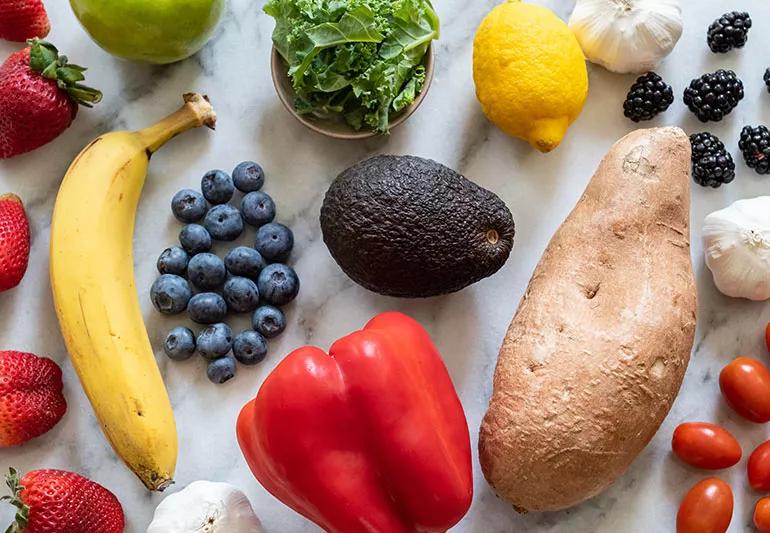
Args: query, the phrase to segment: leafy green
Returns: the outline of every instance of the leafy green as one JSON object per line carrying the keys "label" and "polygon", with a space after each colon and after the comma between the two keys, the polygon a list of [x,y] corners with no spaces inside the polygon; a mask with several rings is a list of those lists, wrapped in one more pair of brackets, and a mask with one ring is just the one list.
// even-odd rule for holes
{"label": "leafy green", "polygon": [[323,117],[341,116],[355,129],[369,128],[387,134],[391,113],[402,110],[412,103],[420,92],[425,82],[425,69],[422,63],[430,42],[439,37],[439,19],[429,0],[268,0],[264,10],[276,20],[273,41],[276,49],[288,66],[288,73],[297,96],[295,107],[298,112]]}

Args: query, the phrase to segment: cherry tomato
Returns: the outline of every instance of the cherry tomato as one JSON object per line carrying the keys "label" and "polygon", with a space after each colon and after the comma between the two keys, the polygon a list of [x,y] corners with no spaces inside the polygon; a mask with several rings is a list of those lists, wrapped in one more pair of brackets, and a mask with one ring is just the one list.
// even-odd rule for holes
{"label": "cherry tomato", "polygon": [[697,468],[708,469],[721,469],[733,466],[740,460],[742,453],[740,445],[730,432],[718,425],[702,422],[681,423],[675,430],[672,439],[672,450],[678,457],[686,463]]}
{"label": "cherry tomato", "polygon": [[733,497],[730,485],[717,478],[707,478],[694,485],[682,500],[677,514],[676,529],[677,533],[725,533],[729,526],[733,511]]}
{"label": "cherry tomato", "polygon": [[753,518],[755,528],[761,533],[770,533],[770,497],[764,497],[756,502]]}
{"label": "cherry tomato", "polygon": [[770,421],[770,371],[759,361],[745,357],[738,357],[722,369],[719,379],[720,388],[727,403],[739,414],[752,422],[763,423]]}
{"label": "cherry tomato", "polygon": [[766,441],[758,446],[750,455],[747,466],[749,482],[752,488],[759,491],[770,491],[770,441]]}

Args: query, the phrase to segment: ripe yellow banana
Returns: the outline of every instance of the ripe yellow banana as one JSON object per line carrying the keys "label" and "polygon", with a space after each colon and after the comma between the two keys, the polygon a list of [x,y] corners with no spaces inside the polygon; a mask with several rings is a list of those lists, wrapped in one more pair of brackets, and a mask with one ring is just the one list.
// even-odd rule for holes
{"label": "ripe yellow banana", "polygon": [[172,137],[189,129],[206,125],[213,128],[217,116],[204,96],[188,94],[181,109],[154,125],[138,132],[112,132],[95,139],[74,160],[64,178],[56,200],[51,231],[50,272],[56,310],[63,336],[74,367],[105,434],[115,451],[150,490],[162,490],[172,482],[177,456],[177,434],[172,410],[143,321],[134,280],[132,242],[136,210],[145,179],[150,156]]}

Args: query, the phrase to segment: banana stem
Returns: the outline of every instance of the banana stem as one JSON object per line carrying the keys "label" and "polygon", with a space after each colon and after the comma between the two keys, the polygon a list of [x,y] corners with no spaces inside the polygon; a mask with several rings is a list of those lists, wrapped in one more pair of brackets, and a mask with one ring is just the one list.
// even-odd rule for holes
{"label": "banana stem", "polygon": [[185,103],[180,109],[155,124],[135,133],[143,140],[149,155],[155,152],[173,137],[190,129],[205,126],[214,129],[216,122],[216,114],[207,97],[196,93],[188,93],[183,96]]}

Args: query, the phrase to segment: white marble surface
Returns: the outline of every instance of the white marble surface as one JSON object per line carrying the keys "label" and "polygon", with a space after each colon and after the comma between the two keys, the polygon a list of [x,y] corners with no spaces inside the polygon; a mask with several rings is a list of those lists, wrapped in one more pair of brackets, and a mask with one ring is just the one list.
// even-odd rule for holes
{"label": "white marble surface", "polygon": [[[136,273],[144,313],[176,414],[181,445],[174,491],[197,479],[225,480],[244,488],[269,532],[316,531],[315,527],[275,500],[253,479],[242,458],[233,434],[236,414],[283,355],[306,342],[326,347],[336,338],[356,329],[377,312],[396,309],[409,313],[425,324],[444,356],[465,407],[475,450],[478,426],[486,406],[499,343],[531,273],[551,235],[574,204],[610,143],[635,127],[622,117],[621,104],[634,76],[619,76],[590,65],[590,94],[584,111],[559,150],[543,156],[487,124],[474,98],[471,74],[471,42],[477,24],[496,1],[434,0],[443,21],[435,81],[421,109],[389,138],[353,143],[327,140],[303,128],[282,109],[270,83],[268,54],[272,20],[261,12],[262,0],[232,0],[212,41],[196,57],[169,67],[135,65],[116,60],[92,44],[69,10],[68,1],[47,1],[54,30],[50,37],[73,61],[89,66],[88,82],[104,90],[105,101],[94,110],[82,110],[77,122],[55,142],[26,156],[0,162],[0,191],[13,191],[25,199],[33,228],[32,262],[20,288],[0,296],[0,348],[26,350],[49,355],[63,366],[69,410],[61,423],[47,435],[19,448],[0,451],[0,467],[74,469],[114,490],[125,508],[129,532],[143,532],[162,496],[146,492],[108,447],[69,363],[53,311],[48,276],[48,250],[50,218],[57,187],[69,163],[83,145],[99,133],[120,128],[138,128],[176,108],[180,94],[191,89],[208,93],[220,114],[217,132],[195,131],[173,141],[155,157],[140,207],[135,241]],[[169,214],[168,203],[175,190],[196,185],[206,169],[229,168],[242,159],[260,160],[268,174],[266,190],[277,200],[279,219],[292,225],[298,242],[292,259],[303,283],[299,299],[289,308],[289,331],[272,345],[268,360],[256,369],[245,369],[225,387],[208,383],[201,359],[176,364],[167,360],[160,349],[163,337],[180,319],[159,317],[147,297],[159,251],[174,242],[179,226]],[[447,164],[500,195],[509,205],[517,224],[517,240],[510,260],[498,274],[454,295],[422,301],[395,300],[371,294],[347,280],[327,253],[318,228],[319,203],[336,173],[365,156],[381,152],[427,156]],[[715,378],[723,364],[739,354],[767,359],[760,331],[770,319],[770,304],[731,300],[717,293],[702,260],[699,232],[704,215],[737,199],[770,193],[770,178],[759,177],[739,162],[736,182],[717,191],[693,188],[693,250],[699,295],[699,325],[693,357],[680,396],[654,441],[609,490],[579,507],[560,513],[519,516],[491,493],[475,461],[474,505],[455,531],[476,532],[672,532],[679,499],[703,474],[675,461],[668,450],[672,429],[681,421],[697,419],[723,423],[742,440],[745,456],[769,435],[767,428],[742,421],[722,403]],[[657,71],[676,88],[677,103],[650,125],[680,124],[689,134],[703,129],[681,102],[681,91],[691,78],[720,67],[736,69],[746,86],[746,98],[724,122],[707,126],[724,140],[738,160],[737,139],[741,125],[770,122],[770,98],[761,81],[770,40],[770,3],[745,0],[729,1],[729,9],[749,9],[755,22],[746,49],[721,56],[710,54],[705,43],[705,27],[728,7],[720,0],[684,0],[685,31],[679,45]],[[746,490],[745,461],[721,475],[733,484],[737,500],[730,532],[749,530],[754,493]],[[566,19],[573,3],[567,0],[544,1]],[[16,48],[8,43],[0,43],[2,57]],[[11,516],[5,507],[0,518]]]}

